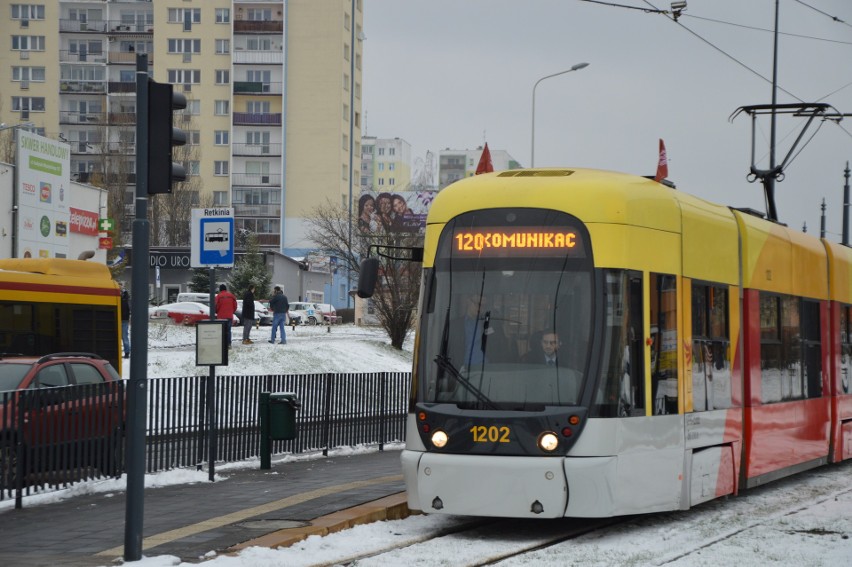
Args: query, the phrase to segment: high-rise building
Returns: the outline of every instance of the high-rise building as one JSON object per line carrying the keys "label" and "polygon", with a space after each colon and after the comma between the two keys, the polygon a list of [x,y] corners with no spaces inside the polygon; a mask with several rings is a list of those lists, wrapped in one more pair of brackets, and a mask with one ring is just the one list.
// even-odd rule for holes
{"label": "high-rise building", "polygon": [[261,246],[293,254],[310,250],[304,220],[310,209],[327,199],[348,206],[360,188],[361,91],[363,0],[183,0],[171,3],[142,0],[33,0],[29,4],[0,0],[0,13],[8,46],[0,51],[0,84],[7,85],[0,94],[0,121],[9,124],[31,123],[36,132],[71,143],[71,169],[76,180],[123,191],[126,210],[132,216],[135,191],[136,55],[147,53],[150,78],[171,84],[188,99],[187,107],[175,126],[187,132],[187,145],[177,158],[185,164],[192,205],[234,206],[237,227],[257,234]]}
{"label": "high-rise building", "polygon": [[[476,169],[483,151],[483,146],[473,150],[452,150],[448,148],[439,152],[439,190],[458,180],[475,175]],[[520,168],[521,164],[504,150],[497,150],[489,149],[491,155],[493,168],[497,171]]]}

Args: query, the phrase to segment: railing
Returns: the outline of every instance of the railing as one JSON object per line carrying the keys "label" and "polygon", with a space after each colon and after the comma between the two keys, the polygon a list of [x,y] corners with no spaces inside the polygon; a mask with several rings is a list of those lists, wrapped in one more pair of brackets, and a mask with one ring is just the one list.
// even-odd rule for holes
{"label": "railing", "polygon": [[[380,372],[365,374],[343,374],[215,376],[215,462],[232,462],[259,456],[260,443],[259,398],[261,392],[294,392],[302,406],[296,413],[297,438],[290,441],[272,441],[272,453],[301,453],[362,444],[382,445],[404,439],[411,373]],[[101,477],[119,477],[124,471],[123,423],[126,381],[112,384],[6,392],[0,396],[5,412],[0,417],[0,470],[0,499],[16,497],[16,507],[21,507],[21,498],[38,490],[65,487],[75,482]],[[208,376],[148,379],[147,384],[147,421],[145,471],[149,473],[208,463],[210,444],[207,397]]]}
{"label": "railing", "polygon": [[234,20],[234,33],[262,33],[283,32],[283,21],[260,21],[238,19]]}
{"label": "railing", "polygon": [[65,50],[60,50],[59,54],[60,58],[60,62],[74,62],[97,63],[106,63],[107,59],[106,54],[103,52],[96,53],[90,52],[84,52]]}
{"label": "railing", "polygon": [[70,80],[60,79],[60,93],[106,93],[106,85],[105,81],[92,81]]}
{"label": "railing", "polygon": [[108,91],[110,94],[117,93],[136,93],[136,82],[118,82],[110,81],[108,85]]}
{"label": "railing", "polygon": [[232,203],[234,210],[234,215],[241,217],[266,217],[279,218],[281,213],[281,208],[280,204],[272,205],[263,205],[243,204],[235,201]]}
{"label": "railing", "polygon": [[265,82],[243,81],[234,81],[233,86],[233,90],[234,94],[282,94],[282,82]]}
{"label": "railing", "polygon": [[233,112],[233,119],[234,125],[269,125],[280,126],[282,123],[282,113],[251,113]]}
{"label": "railing", "polygon": [[280,48],[276,51],[247,50],[238,46],[232,52],[232,61],[236,64],[280,64],[284,62],[283,52]]}
{"label": "railing", "polygon": [[280,156],[282,151],[282,143],[251,144],[245,143],[233,143],[232,146],[233,154],[236,156]]}
{"label": "railing", "polygon": [[[110,50],[108,53],[108,57],[109,63],[118,64],[135,64],[136,60],[137,52],[133,51],[126,51]],[[154,52],[147,52],[149,68],[154,63]]]}
{"label": "railing", "polygon": [[262,174],[240,173],[234,173],[232,176],[232,186],[280,186],[281,182],[281,174]]}
{"label": "railing", "polygon": [[105,114],[101,112],[91,112],[69,111],[60,111],[59,116],[59,120],[61,124],[103,124],[105,119]]}

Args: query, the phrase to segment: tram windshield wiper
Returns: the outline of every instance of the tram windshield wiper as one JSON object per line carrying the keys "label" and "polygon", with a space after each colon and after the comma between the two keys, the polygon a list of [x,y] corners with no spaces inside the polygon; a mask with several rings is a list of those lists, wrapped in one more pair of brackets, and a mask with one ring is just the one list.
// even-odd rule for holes
{"label": "tram windshield wiper", "polygon": [[448,373],[472,395],[476,398],[476,400],[488,408],[494,410],[498,409],[495,404],[459,372],[447,356],[440,354],[435,357],[435,363],[441,371]]}

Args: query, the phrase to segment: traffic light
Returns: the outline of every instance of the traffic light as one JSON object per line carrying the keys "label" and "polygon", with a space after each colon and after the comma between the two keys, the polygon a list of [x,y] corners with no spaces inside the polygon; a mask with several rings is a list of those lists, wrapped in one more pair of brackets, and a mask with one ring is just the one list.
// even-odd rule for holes
{"label": "traffic light", "polygon": [[183,166],[173,162],[172,147],[186,144],[186,132],[173,127],[173,114],[175,110],[185,109],[187,105],[185,95],[173,92],[173,84],[162,84],[149,79],[148,89],[148,194],[172,193],[172,184],[186,180],[186,173]]}

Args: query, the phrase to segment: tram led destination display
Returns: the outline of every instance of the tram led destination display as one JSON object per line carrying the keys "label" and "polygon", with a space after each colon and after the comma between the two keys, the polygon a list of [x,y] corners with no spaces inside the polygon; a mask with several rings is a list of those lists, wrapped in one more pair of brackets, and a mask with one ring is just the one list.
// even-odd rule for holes
{"label": "tram led destination display", "polygon": [[500,226],[457,229],[453,232],[452,253],[457,256],[498,257],[524,256],[547,257],[569,257],[585,258],[585,249],[580,230],[570,226],[552,227],[526,227]]}

